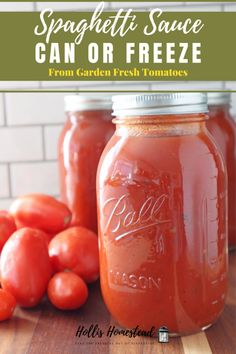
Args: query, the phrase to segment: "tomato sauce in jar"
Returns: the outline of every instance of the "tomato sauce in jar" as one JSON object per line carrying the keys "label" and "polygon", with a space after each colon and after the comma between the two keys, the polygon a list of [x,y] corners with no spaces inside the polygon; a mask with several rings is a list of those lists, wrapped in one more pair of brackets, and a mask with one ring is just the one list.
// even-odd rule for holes
{"label": "tomato sauce in jar", "polygon": [[227,285],[227,207],[227,192],[225,168],[221,155],[206,128],[207,95],[198,93],[176,93],[174,94],[157,94],[122,96],[115,96],[113,105],[116,125],[116,131],[106,147],[99,164],[97,179],[98,222],[100,247],[100,279],[103,298],[111,314],[120,325],[129,328],[138,326],[144,330],[150,330],[152,326],[156,328],[167,327],[171,334],[177,335],[197,332],[208,327],[216,321],[224,307]]}
{"label": "tomato sauce in jar", "polygon": [[73,95],[65,97],[65,107],[67,118],[66,122],[59,139],[58,151],[61,200],[66,203],[72,212],[72,225],[80,225],[97,232],[97,218],[96,195],[96,178],[97,166],[102,152],[106,144],[114,132],[114,126],[111,121],[111,100],[77,95]]}
{"label": "tomato sauce in jar", "polygon": [[228,178],[228,228],[229,232],[228,237],[228,244],[230,249],[236,248],[236,124],[230,112],[230,93],[221,92],[219,93],[208,93],[209,116],[210,118],[207,122],[207,127],[214,138],[222,153],[226,163]]}

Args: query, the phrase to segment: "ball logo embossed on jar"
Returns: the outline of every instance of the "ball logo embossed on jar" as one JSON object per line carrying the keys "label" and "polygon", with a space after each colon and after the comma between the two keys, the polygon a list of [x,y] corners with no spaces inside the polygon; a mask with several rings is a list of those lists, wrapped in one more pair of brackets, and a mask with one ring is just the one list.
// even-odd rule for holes
{"label": "ball logo embossed on jar", "polygon": [[129,235],[134,233],[151,227],[170,222],[170,219],[165,220],[160,218],[160,213],[163,206],[168,199],[168,195],[163,194],[158,197],[151,196],[143,202],[138,210],[133,210],[129,203],[129,194],[125,194],[118,198],[111,198],[107,200],[104,204],[103,210],[104,214],[108,216],[108,220],[106,225],[105,230],[110,232],[116,234],[115,239],[117,241]]}

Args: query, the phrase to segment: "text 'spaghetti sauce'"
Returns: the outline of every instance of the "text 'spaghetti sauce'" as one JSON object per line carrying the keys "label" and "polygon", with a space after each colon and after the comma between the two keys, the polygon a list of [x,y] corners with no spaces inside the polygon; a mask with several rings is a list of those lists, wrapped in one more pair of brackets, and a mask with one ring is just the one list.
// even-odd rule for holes
{"label": "text 'spaghetti sauce'", "polygon": [[96,178],[97,166],[102,152],[106,144],[114,132],[114,126],[111,121],[111,100],[98,98],[94,99],[90,97],[75,95],[65,97],[65,108],[67,116],[67,120],[59,138],[58,152],[59,164],[60,186],[60,192],[62,201],[66,203],[72,212],[72,225],[80,225],[97,232],[97,218],[96,195]]}
{"label": "text 'spaghetti sauce'", "polygon": [[225,168],[222,158],[205,126],[207,106],[206,95],[198,93],[115,96],[113,105],[116,125],[116,132],[106,147],[99,164],[97,179],[98,223],[99,227],[101,288],[105,303],[115,320],[124,327],[132,328],[138,325],[144,330],[150,330],[153,325],[157,328],[164,326],[173,334],[187,334],[202,330],[214,323],[224,308],[227,284],[227,192]]}
{"label": "text 'spaghetti sauce'", "polygon": [[228,228],[229,232],[228,237],[228,243],[230,248],[236,248],[236,124],[230,112],[230,93],[224,93],[208,93],[209,116],[210,118],[207,122],[207,127],[214,138],[222,153],[226,163],[228,178]]}

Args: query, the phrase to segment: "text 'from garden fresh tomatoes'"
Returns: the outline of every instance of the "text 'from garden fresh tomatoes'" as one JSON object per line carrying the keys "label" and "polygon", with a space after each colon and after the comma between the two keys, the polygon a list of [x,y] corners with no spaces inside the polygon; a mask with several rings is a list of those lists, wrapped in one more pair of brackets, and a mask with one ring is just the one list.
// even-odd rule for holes
{"label": "text 'from garden fresh tomatoes'", "polygon": [[3,321],[8,319],[11,318],[13,313],[16,306],[16,301],[13,295],[7,291],[2,289],[0,289],[0,321]]}
{"label": "text 'from garden fresh tomatoes'", "polygon": [[52,273],[51,263],[49,258],[47,245],[45,241],[45,235],[40,230],[29,228],[22,228],[14,233],[8,240],[3,248],[1,255],[0,262],[1,282],[2,288],[10,292],[15,298],[18,304],[24,307],[32,307],[39,303],[46,291],[48,282],[51,277]]}
{"label": "text 'from garden fresh tomatoes'", "polygon": [[63,230],[69,226],[71,219],[71,213],[65,204],[61,202],[50,196],[41,194],[32,194],[23,196],[15,200],[12,204],[10,208],[10,212],[13,216],[16,222],[17,228],[28,227],[37,228],[46,232],[54,234],[59,232]]}
{"label": "text 'from garden fresh tomatoes'", "polygon": [[99,275],[99,263],[98,240],[97,235],[91,231],[83,227],[72,227],[60,233],[53,238],[49,244],[49,253],[52,264],[55,271],[69,270],[75,273],[80,276],[88,283],[92,282],[98,279]]}
{"label": "text 'from garden fresh tomatoes'", "polygon": [[48,297],[52,304],[56,307],[62,310],[70,310],[77,309],[83,305],[86,301],[88,296],[88,289],[86,283],[77,275],[73,273],[69,272],[61,272],[54,275],[49,282],[48,287]]}
{"label": "text 'from garden fresh tomatoes'", "polygon": [[16,227],[14,219],[11,214],[6,211],[2,210],[1,212],[0,210],[0,253],[4,245],[10,236],[16,231]]}

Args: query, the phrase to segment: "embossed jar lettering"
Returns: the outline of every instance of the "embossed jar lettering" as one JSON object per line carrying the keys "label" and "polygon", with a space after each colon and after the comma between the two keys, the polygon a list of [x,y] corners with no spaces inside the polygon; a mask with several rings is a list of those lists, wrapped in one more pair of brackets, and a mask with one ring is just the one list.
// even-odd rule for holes
{"label": "embossed jar lettering", "polygon": [[144,289],[142,290],[157,288],[155,289],[160,289],[161,285],[161,279],[159,278],[154,278],[151,276],[137,275],[133,274],[121,273],[117,271],[110,270],[110,282],[114,284],[114,285],[125,286],[130,287],[134,289]]}
{"label": "embossed jar lettering", "polygon": [[143,230],[150,227],[161,224],[170,222],[170,219],[165,220],[160,217],[161,210],[164,204],[168,202],[168,195],[162,193],[160,196],[156,197],[151,196],[146,199],[137,210],[130,210],[129,199],[129,194],[125,194],[118,198],[110,198],[104,203],[103,212],[106,215],[108,220],[105,229],[106,233],[108,231],[116,234],[116,241],[132,233]]}

